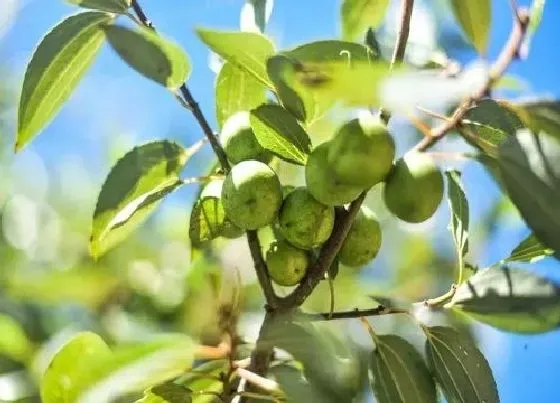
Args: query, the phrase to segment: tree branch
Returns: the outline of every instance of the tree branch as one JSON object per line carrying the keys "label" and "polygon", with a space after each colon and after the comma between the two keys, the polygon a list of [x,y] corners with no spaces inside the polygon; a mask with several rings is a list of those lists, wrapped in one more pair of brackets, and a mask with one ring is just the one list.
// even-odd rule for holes
{"label": "tree branch", "polygon": [[495,62],[491,68],[488,78],[485,83],[468,97],[461,102],[449,119],[433,129],[429,136],[424,137],[413,149],[415,151],[425,151],[434,145],[450,131],[460,126],[463,118],[473,103],[478,101],[485,97],[490,91],[492,87],[503,75],[513,61],[519,58],[519,52],[523,44],[529,23],[529,15],[526,9],[520,9],[515,12],[514,24],[509,38]]}
{"label": "tree branch", "polygon": [[[213,150],[217,157],[224,172],[228,173],[231,168],[224,150],[223,149],[198,104],[195,100],[185,83],[184,83],[179,90],[187,108],[191,111],[209,142]],[[156,31],[154,26],[145,13],[137,0],[132,0],[131,5],[134,12],[140,23],[149,29]]]}
{"label": "tree branch", "polygon": [[259,283],[264,293],[267,305],[267,309],[276,309],[278,299],[274,291],[265,261],[262,255],[260,242],[256,231],[247,231],[247,238],[251,254]]}
{"label": "tree branch", "polygon": [[343,319],[356,318],[387,315],[392,314],[406,314],[410,313],[406,310],[395,308],[389,308],[382,305],[377,306],[377,307],[365,310],[361,310],[357,309],[349,311],[333,312],[332,315],[329,313],[307,314],[302,314],[303,318],[312,321],[326,321]]}

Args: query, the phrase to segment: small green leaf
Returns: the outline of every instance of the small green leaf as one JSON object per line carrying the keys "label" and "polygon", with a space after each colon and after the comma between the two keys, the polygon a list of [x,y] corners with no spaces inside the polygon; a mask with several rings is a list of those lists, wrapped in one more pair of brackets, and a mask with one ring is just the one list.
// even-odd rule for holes
{"label": "small green leaf", "polygon": [[182,183],[179,179],[179,174],[190,157],[200,148],[200,143],[188,149],[167,141],[156,141],[135,148],[118,161],[109,174],[100,192],[93,218],[92,231],[90,241],[90,254],[97,258],[123,240],[149,216],[165,196],[180,187]]}
{"label": "small green leaf", "polygon": [[101,26],[110,22],[113,17],[109,14],[98,12],[84,12],[67,18],[60,23],[45,36],[35,51],[25,73],[18,111],[18,125],[15,149],[19,150],[44,128],[68,99],[79,82],[93,62],[104,41],[104,35]]}
{"label": "small green leaf", "polygon": [[488,363],[471,339],[449,327],[436,326],[432,327],[422,327],[427,337],[426,344],[426,351],[428,362],[432,368],[436,379],[441,387],[448,402],[491,403],[499,402],[497,387]]}
{"label": "small green leaf", "polygon": [[246,0],[241,11],[240,20],[240,30],[246,32],[258,32],[262,33],[264,32],[269,18],[272,11],[274,0]]}
{"label": "small green leaf", "polygon": [[25,363],[30,357],[31,352],[32,354],[33,347],[24,330],[20,324],[10,316],[4,314],[0,314],[0,334],[2,335],[0,338],[0,356],[5,356],[17,361]]}
{"label": "small green leaf", "polygon": [[527,31],[524,42],[521,48],[521,54],[523,58],[526,58],[528,55],[532,39],[536,32],[541,22],[546,0],[533,0],[529,13],[529,25]]}
{"label": "small green leaf", "polygon": [[216,197],[207,197],[197,201],[194,205],[191,214],[189,226],[189,237],[194,247],[199,248],[205,243],[222,235],[222,228],[226,219],[223,205],[220,199]]}
{"label": "small green leaf", "polygon": [[111,355],[111,351],[105,342],[96,334],[89,332],[83,332],[75,335],[67,342],[62,347],[53,357],[47,369],[43,375],[40,386],[42,403],[71,403],[75,402],[80,391],[79,385],[84,384],[92,379],[93,375],[89,373],[89,369],[97,362],[107,360]]}
{"label": "small green leaf", "polygon": [[131,0],[66,0],[70,3],[85,8],[122,14],[125,14],[131,5]]}
{"label": "small green leaf", "polygon": [[341,9],[342,33],[343,39],[353,41],[360,37],[369,27],[376,28],[380,25],[384,18],[390,3],[390,0],[344,0]]}
{"label": "small green leaf", "polygon": [[491,20],[491,0],[450,0],[453,13],[457,21],[465,34],[472,43],[479,54],[485,54],[487,49],[489,39]]}
{"label": "small green leaf", "polygon": [[550,135],[560,139],[560,102],[557,100],[542,100],[540,101],[536,101],[520,103],[507,103],[507,105],[516,112],[522,120],[524,124],[536,134],[538,134],[543,131]]}
{"label": "small green leaf", "polygon": [[510,137],[500,145],[499,156],[499,163],[501,176],[511,200],[516,206],[527,223],[541,242],[547,247],[553,249],[557,254],[560,250],[560,187],[560,140],[545,133],[534,134],[527,130],[519,130],[516,135]]}
{"label": "small green leaf", "polygon": [[191,69],[190,61],[180,46],[163,38],[147,28],[133,30],[120,26],[111,25],[105,27],[106,37],[113,48],[126,63],[140,74],[172,90],[176,90],[188,79]]}
{"label": "small green leaf", "polygon": [[260,145],[286,161],[301,165],[304,165],[307,157],[311,150],[311,142],[309,137],[305,131],[291,114],[282,107],[275,105],[263,105],[251,111],[250,120],[251,126]]}
{"label": "small green leaf", "polygon": [[424,403],[437,403],[435,384],[421,356],[412,345],[400,337],[392,335],[375,336],[376,347],[371,356],[370,365],[373,377],[371,386],[379,403],[409,402]]}
{"label": "small green leaf", "polygon": [[542,277],[519,269],[503,267],[492,267],[480,271],[470,277],[468,281],[459,287],[450,303],[446,306],[467,314],[475,319],[506,331],[521,333],[540,333],[556,329],[560,324],[560,288]]}
{"label": "small green leaf", "polygon": [[192,403],[192,392],[183,386],[170,381],[153,387],[144,392],[144,397],[141,399],[136,401],[136,403]]}
{"label": "small green leaf", "polygon": [[220,128],[227,119],[237,112],[242,111],[247,111],[257,107],[266,101],[265,91],[266,87],[252,75],[230,63],[226,62],[221,69],[217,77],[215,86],[216,94],[216,108],[217,120]]}
{"label": "small green leaf", "polygon": [[469,110],[462,121],[459,132],[469,143],[485,152],[485,153],[494,158],[498,158],[498,147],[507,137],[515,134],[523,125],[517,114],[493,100],[489,99],[485,99]]}
{"label": "small green leaf", "polygon": [[268,87],[273,89],[273,85],[268,76],[266,70],[266,63],[268,58],[274,55],[275,51],[274,46],[270,40],[261,34],[249,32],[232,32],[218,31],[199,28],[197,31],[199,37],[210,49],[232,64],[254,76],[258,80]]}
{"label": "small green leaf", "polygon": [[534,234],[531,234],[520,243],[511,253],[509,257],[502,261],[502,263],[511,262],[516,262],[514,261],[522,262],[533,263],[544,258],[553,254],[553,249],[547,248],[538,240]]}
{"label": "small green leaf", "polygon": [[445,172],[447,180],[448,189],[448,201],[451,212],[451,219],[450,226],[461,265],[463,264],[463,259],[468,251],[469,247],[468,237],[469,223],[469,208],[461,180],[461,173],[455,170],[449,170]]}

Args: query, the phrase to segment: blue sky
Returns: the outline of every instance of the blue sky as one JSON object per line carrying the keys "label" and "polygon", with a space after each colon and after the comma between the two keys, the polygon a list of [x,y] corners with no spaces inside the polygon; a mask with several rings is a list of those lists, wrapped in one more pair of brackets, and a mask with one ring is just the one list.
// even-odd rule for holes
{"label": "blue sky", "polygon": [[[61,158],[78,155],[86,164],[96,184],[107,174],[104,151],[107,144],[112,144],[116,133],[125,134],[129,145],[153,138],[174,138],[186,145],[193,143],[202,136],[194,121],[165,90],[131,72],[109,49],[105,48],[94,66],[66,107],[53,122],[24,153],[40,155],[49,171]],[[558,400],[556,385],[560,363],[560,331],[537,336],[509,335],[484,326],[480,332],[504,402],[554,402]],[[213,84],[214,74],[208,67],[208,51],[193,33],[193,26],[237,29],[239,22],[239,12],[243,0],[143,0],[142,4],[162,33],[176,40],[186,49],[194,65],[189,86],[214,126]],[[338,14],[339,0],[277,0],[267,32],[281,49],[306,41],[338,37]],[[22,0],[23,4],[12,27],[0,41],[0,65],[21,80],[25,64],[36,44],[47,30],[64,16],[76,10],[60,0]],[[560,82],[558,76],[560,25],[560,2],[549,0],[541,26],[533,41],[529,60],[514,65],[510,72],[529,82],[531,93],[560,97]],[[471,215],[476,216],[485,211],[499,191],[478,165],[469,164],[464,171],[465,186],[471,198]],[[507,227],[499,232],[491,246],[479,256],[481,265],[493,263],[506,255],[528,231],[521,225]],[[507,0],[495,0],[489,58],[495,57],[508,35],[511,24],[511,14]],[[560,282],[560,264],[552,259],[529,267]],[[186,174],[197,175],[201,166],[194,164]],[[466,52],[456,55],[466,62],[473,54]],[[197,157],[199,164],[209,156],[209,150]]]}

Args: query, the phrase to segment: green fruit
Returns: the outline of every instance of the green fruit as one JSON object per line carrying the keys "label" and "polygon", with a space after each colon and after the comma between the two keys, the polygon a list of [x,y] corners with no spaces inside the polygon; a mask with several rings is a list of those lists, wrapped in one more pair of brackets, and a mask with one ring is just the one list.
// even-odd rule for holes
{"label": "green fruit", "polygon": [[276,241],[270,245],[266,255],[266,261],[269,274],[272,280],[278,284],[284,286],[293,286],[299,283],[305,275],[310,262],[309,253],[297,248],[284,241]]}
{"label": "green fruit", "polygon": [[334,224],[334,208],[331,206],[327,206],[317,201],[306,188],[301,187],[294,190],[288,194],[283,203],[279,215],[279,224],[280,232],[287,241],[298,248],[307,249],[311,249],[320,245],[328,239],[332,231]]}
{"label": "green fruit", "polygon": [[226,177],[222,189],[222,201],[226,215],[235,225],[246,230],[254,230],[272,223],[275,219],[282,202],[282,192],[279,180],[275,172],[264,163],[256,161],[244,161],[234,166]]}
{"label": "green fruit", "polygon": [[344,124],[339,130],[329,146],[328,162],[338,180],[347,184],[368,188],[384,180],[391,170],[395,152],[395,144],[385,125],[372,115],[365,115]]}
{"label": "green fruit", "polygon": [[307,162],[305,169],[306,184],[309,191],[315,199],[324,204],[329,206],[342,205],[351,202],[357,198],[364,188],[343,183],[335,177],[327,161],[330,143],[326,142],[315,148],[309,156]]}
{"label": "green fruit", "polygon": [[339,253],[339,258],[341,263],[347,266],[354,267],[364,266],[377,256],[381,245],[382,237],[381,228],[376,216],[373,212],[366,207],[362,206],[356,217],[344,242]]}
{"label": "green fruit", "polygon": [[430,157],[422,153],[412,152],[397,161],[388,179],[384,191],[384,200],[389,210],[400,219],[412,223],[419,223],[431,217],[437,209],[442,199],[444,186],[442,174]]}
{"label": "green fruit", "polygon": [[[217,210],[224,210],[222,201],[221,196],[224,180],[222,179],[218,179],[210,182],[204,187],[200,195],[200,199],[208,198],[212,197],[218,199],[218,203]],[[238,238],[244,234],[244,230],[233,224],[230,219],[226,216],[224,219],[220,229],[220,236],[231,239]]]}
{"label": "green fruit", "polygon": [[226,120],[222,129],[220,137],[221,143],[229,160],[234,164],[248,160],[255,160],[267,163],[272,159],[272,154],[261,146],[258,142],[250,125],[250,116],[248,111],[242,111],[236,113]]}

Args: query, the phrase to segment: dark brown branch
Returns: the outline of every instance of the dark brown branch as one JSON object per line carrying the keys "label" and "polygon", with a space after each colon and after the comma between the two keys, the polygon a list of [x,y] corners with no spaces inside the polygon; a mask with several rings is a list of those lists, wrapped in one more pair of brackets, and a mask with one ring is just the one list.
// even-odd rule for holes
{"label": "dark brown branch", "polygon": [[433,129],[430,135],[425,137],[412,149],[415,151],[425,151],[434,145],[450,131],[460,126],[462,120],[469,109],[474,103],[482,99],[489,93],[492,87],[504,74],[512,62],[519,58],[519,52],[523,44],[529,23],[529,13],[524,9],[515,11],[514,25],[509,38],[497,59],[492,66],[488,78],[485,83],[468,97],[462,101],[449,119]]}
{"label": "dark brown branch", "polygon": [[247,238],[251,254],[254,264],[258,280],[265,296],[268,310],[276,308],[278,299],[273,289],[266,264],[262,255],[260,242],[256,231],[247,231]]}
{"label": "dark brown branch", "polygon": [[[225,153],[198,104],[195,100],[187,86],[184,83],[179,90],[187,108],[191,111],[209,142],[220,163],[224,172],[228,173],[231,168]],[[154,26],[145,13],[137,0],[132,0],[131,5],[134,12],[140,23],[151,30],[156,31]]]}
{"label": "dark brown branch", "polygon": [[389,308],[382,305],[377,306],[377,307],[365,310],[361,310],[357,309],[349,311],[333,312],[332,315],[329,313],[307,314],[300,314],[306,319],[313,321],[326,321],[344,319],[357,318],[375,316],[379,316],[393,314],[408,314],[409,312],[405,310],[396,308]]}

